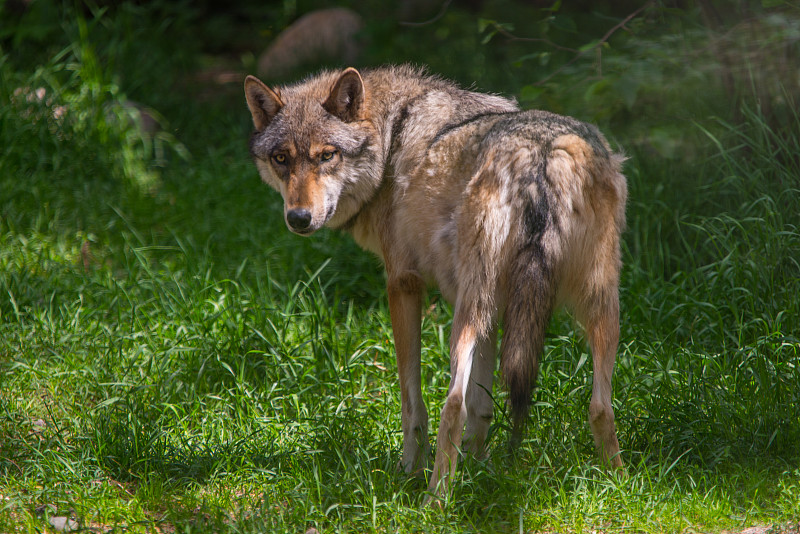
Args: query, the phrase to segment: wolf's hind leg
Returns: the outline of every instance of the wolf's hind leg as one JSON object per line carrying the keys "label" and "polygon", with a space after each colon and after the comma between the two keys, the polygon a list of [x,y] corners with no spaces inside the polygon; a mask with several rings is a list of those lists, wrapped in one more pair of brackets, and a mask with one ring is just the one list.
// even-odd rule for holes
{"label": "wolf's hind leg", "polygon": [[397,277],[390,277],[388,285],[388,297],[394,338],[401,394],[401,420],[403,435],[403,451],[400,466],[406,473],[421,473],[427,466],[430,447],[428,437],[428,414],[421,394],[421,301],[424,285],[420,278],[411,272]]}
{"label": "wolf's hind leg", "polygon": [[[584,327],[591,351],[593,366],[593,379],[592,394],[589,409],[589,421],[596,448],[605,463],[613,467],[622,467],[622,463],[615,424],[615,417],[612,405],[612,379],[619,339],[619,331],[618,262],[613,254],[602,255],[593,250],[596,264],[582,275],[583,283],[573,290],[573,295],[578,294],[575,300],[574,311],[578,320]],[[598,260],[605,257],[605,263]]]}
{"label": "wolf's hind leg", "polygon": [[585,328],[591,350],[594,370],[592,395],[589,411],[589,419],[595,443],[604,461],[615,467],[622,467],[612,405],[612,378],[619,338],[619,309],[620,235],[625,223],[626,181],[620,170],[623,159],[620,155],[608,154],[575,135],[564,135],[554,141],[548,168],[548,177],[553,183],[573,184],[573,191],[568,198],[572,207],[569,253],[563,264],[565,268],[562,290],[566,297],[565,301],[573,305],[577,318]]}
{"label": "wolf's hind leg", "polygon": [[485,457],[485,442],[493,415],[493,402],[491,396],[496,354],[496,327],[486,338],[480,341],[472,363],[472,370],[468,386],[466,399],[467,413],[466,429],[464,435],[464,448],[477,458],[481,459]]}
{"label": "wolf's hind leg", "polygon": [[[466,396],[479,336],[472,320],[474,316],[457,304],[453,322],[450,345],[451,367],[451,379],[447,397],[441,413],[433,471],[429,484],[429,492],[438,495],[444,495],[448,490],[449,481],[455,474],[467,415]],[[426,504],[431,501],[428,497]]]}
{"label": "wolf's hind leg", "polygon": [[622,466],[620,451],[615,425],[615,417],[611,402],[612,394],[611,382],[619,338],[619,304],[614,291],[614,296],[605,298],[602,307],[585,319],[585,327],[591,349],[593,362],[593,385],[589,413],[590,424],[596,446],[604,462],[616,468]]}
{"label": "wolf's hind leg", "polygon": [[471,439],[470,447],[481,449],[488,429],[488,416],[491,412],[491,398],[478,386],[472,395],[469,391],[473,369],[477,374],[476,381],[487,389],[491,388],[491,372],[494,367],[493,358],[483,358],[492,353],[494,345],[493,326],[497,320],[497,294],[500,275],[506,261],[504,253],[509,237],[512,233],[514,209],[509,188],[511,180],[508,169],[498,163],[494,149],[479,157],[478,169],[461,197],[463,201],[456,213],[458,259],[454,273],[458,288],[454,310],[450,341],[450,361],[451,379],[446,401],[441,413],[433,471],[428,490],[439,495],[445,494],[456,469],[470,404],[476,409],[470,425]]}

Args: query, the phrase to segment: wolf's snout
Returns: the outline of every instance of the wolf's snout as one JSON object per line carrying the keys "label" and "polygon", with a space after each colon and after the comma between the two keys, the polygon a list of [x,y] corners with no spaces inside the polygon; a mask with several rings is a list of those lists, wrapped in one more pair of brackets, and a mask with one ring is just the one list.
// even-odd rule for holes
{"label": "wolf's snout", "polygon": [[295,231],[303,231],[308,229],[312,220],[312,214],[308,209],[302,208],[298,208],[296,209],[292,209],[287,212],[286,217],[287,222],[291,229]]}

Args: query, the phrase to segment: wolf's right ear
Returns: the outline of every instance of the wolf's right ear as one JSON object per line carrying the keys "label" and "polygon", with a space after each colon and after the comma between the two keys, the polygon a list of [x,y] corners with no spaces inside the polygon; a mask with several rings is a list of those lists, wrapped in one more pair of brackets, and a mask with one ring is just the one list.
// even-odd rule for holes
{"label": "wolf's right ear", "polygon": [[358,71],[354,68],[350,67],[345,70],[337,80],[332,88],[329,96],[323,104],[324,109],[333,115],[345,122],[350,122],[361,119],[365,101],[365,91],[363,81]]}
{"label": "wolf's right ear", "polygon": [[256,130],[260,131],[264,130],[282,108],[284,104],[281,100],[279,95],[258,79],[251,75],[247,75],[244,86],[247,103],[251,113]]}

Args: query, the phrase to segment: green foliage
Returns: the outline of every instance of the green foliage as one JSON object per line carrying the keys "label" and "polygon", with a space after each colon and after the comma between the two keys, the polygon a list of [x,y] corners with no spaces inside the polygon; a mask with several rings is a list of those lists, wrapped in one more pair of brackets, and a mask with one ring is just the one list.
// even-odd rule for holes
{"label": "green foliage", "polygon": [[[552,326],[527,436],[514,456],[507,453],[508,423],[502,390],[496,391],[489,463],[465,459],[446,510],[419,509],[425,484],[395,471],[401,447],[399,390],[381,268],[347,238],[326,231],[310,240],[288,234],[280,217],[280,199],[260,183],[247,154],[248,117],[238,86],[209,93],[186,68],[202,65],[200,42],[237,34],[236,16],[216,18],[207,6],[166,3],[73,8],[37,0],[0,35],[0,289],[0,531],[44,531],[53,517],[70,517],[84,529],[144,531],[302,532],[311,525],[323,532],[720,531],[798,520],[800,424],[800,261],[800,122],[787,80],[785,100],[765,100],[739,80],[733,94],[709,81],[725,67],[703,47],[716,39],[693,10],[647,10],[598,48],[604,34],[639,6],[608,19],[557,3],[545,11],[509,2],[487,2],[480,14],[451,7],[439,19],[422,26],[399,26],[386,2],[358,4],[370,13],[365,63],[416,60],[465,83],[519,95],[524,102],[599,121],[631,155],[626,167],[630,190],[622,288],[623,330],[615,381],[615,409],[629,477],[618,477],[598,469],[585,416],[592,385],[589,355],[572,320],[559,314]],[[423,380],[433,428],[449,382],[447,359],[450,310],[433,294],[423,317]],[[263,25],[278,28],[310,6],[285,1],[277,6],[239,6],[240,12],[272,13]],[[784,28],[790,52],[794,11],[784,5],[747,24]],[[159,119],[162,129],[150,134],[130,97]],[[506,34],[529,28],[549,42],[512,40]],[[583,50],[590,51],[543,84],[533,86]]]}
{"label": "green foliage", "polygon": [[[665,334],[693,364],[680,372],[674,368],[679,355],[662,356],[668,381],[657,386],[647,379],[633,396],[639,400],[653,394],[655,403],[644,410],[648,421],[642,429],[642,437],[658,435],[668,420],[688,431],[674,446],[700,456],[701,461],[713,464],[729,457],[740,459],[759,449],[781,456],[792,454],[799,439],[797,375],[800,346],[797,296],[800,292],[800,206],[798,162],[794,154],[800,141],[796,132],[775,133],[756,110],[744,108],[745,124],[720,123],[726,134],[724,142],[703,129],[721,152],[708,161],[704,174],[716,173],[716,182],[696,188],[696,197],[672,216],[671,250],[655,249],[646,242],[633,241],[633,273],[658,272],[664,277],[653,281],[634,274],[628,291],[636,295],[635,313],[650,327],[645,332],[658,332],[652,339],[654,354],[662,354]],[[707,410],[720,410],[726,417],[700,430],[698,422],[712,420]],[[705,451],[697,446],[697,442],[714,444]],[[642,227],[642,220],[635,219],[632,227]],[[662,244],[666,228],[660,227]],[[656,211],[654,219],[664,217]],[[642,206],[634,212],[645,213]]]}

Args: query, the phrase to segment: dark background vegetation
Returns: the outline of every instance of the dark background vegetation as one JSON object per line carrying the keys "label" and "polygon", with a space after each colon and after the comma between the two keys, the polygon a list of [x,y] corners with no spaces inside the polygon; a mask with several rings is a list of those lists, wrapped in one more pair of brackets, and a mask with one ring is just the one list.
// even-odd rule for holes
{"label": "dark background vegetation", "polygon": [[[399,403],[381,266],[344,236],[325,231],[309,240],[290,235],[282,223],[280,198],[260,183],[246,148],[251,125],[240,85],[245,74],[256,72],[258,57],[288,25],[326,2],[298,0],[275,2],[74,2],[7,0],[0,8],[0,493],[0,526],[40,532],[52,517],[67,517],[86,528],[260,531],[301,531],[310,524],[326,531],[446,530],[511,531],[520,528],[548,531],[713,529],[795,520],[800,484],[800,160],[800,5],[779,1],[567,1],[338,2],[363,16],[356,67],[412,61],[474,89],[514,96],[523,107],[548,109],[595,123],[626,155],[630,194],[624,249],[622,341],[615,380],[615,410],[631,478],[618,484],[597,471],[585,418],[592,378],[579,332],[565,315],[555,318],[531,417],[531,432],[516,459],[507,459],[504,393],[498,392],[491,440],[494,468],[467,463],[449,516],[418,512],[423,486],[393,472],[399,453]],[[434,429],[446,385],[448,308],[432,294],[423,320],[426,393]],[[345,61],[303,62],[269,83],[287,81]]]}

